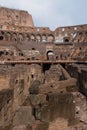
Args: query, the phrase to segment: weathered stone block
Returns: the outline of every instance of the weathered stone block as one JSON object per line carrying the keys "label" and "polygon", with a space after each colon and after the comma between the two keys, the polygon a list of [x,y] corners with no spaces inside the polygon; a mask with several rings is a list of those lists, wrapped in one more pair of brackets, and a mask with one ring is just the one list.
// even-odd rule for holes
{"label": "weathered stone block", "polygon": [[16,126],[11,130],[32,130],[32,127],[28,125],[29,126],[23,125],[18,125],[20,126]]}
{"label": "weathered stone block", "polygon": [[17,112],[16,112],[14,117],[13,120],[13,125],[15,126],[19,125],[23,125],[24,124],[25,125],[33,123],[32,122],[32,110],[30,106],[23,106],[19,108]]}
{"label": "weathered stone block", "polygon": [[31,84],[31,85],[29,89],[30,94],[38,94],[39,92],[40,81],[36,80]]}
{"label": "weathered stone block", "polygon": [[52,84],[46,84],[42,85],[39,89],[39,92],[42,94],[52,93],[53,91],[53,89]]}
{"label": "weathered stone block", "polygon": [[59,118],[55,120],[54,121],[49,123],[49,129],[47,130],[68,130],[68,121],[67,120],[62,118]]}
{"label": "weathered stone block", "polygon": [[41,107],[37,107],[35,110],[36,114],[35,112],[36,119],[44,122],[49,122],[50,120],[50,109],[48,105],[45,105]]}
{"label": "weathered stone block", "polygon": [[35,106],[36,105],[37,105],[41,104],[46,103],[46,95],[40,94],[38,95],[30,95],[29,97],[31,104]]}
{"label": "weathered stone block", "polygon": [[9,84],[10,80],[9,75],[1,75],[0,73],[0,91],[5,89],[9,89],[10,88]]}
{"label": "weathered stone block", "polygon": [[52,93],[48,94],[47,101],[48,99],[48,104],[44,105],[43,105],[40,107],[36,107],[35,110],[36,114],[35,112],[36,119],[40,120],[44,122],[48,122],[56,120],[58,118],[62,118],[70,120],[68,121],[74,120],[75,116],[75,105],[73,103],[73,95],[71,94],[66,93],[68,94],[55,94],[57,93],[51,94]]}
{"label": "weathered stone block", "polygon": [[45,122],[35,121],[37,122],[32,125],[32,130],[48,130],[49,124],[50,123]]}

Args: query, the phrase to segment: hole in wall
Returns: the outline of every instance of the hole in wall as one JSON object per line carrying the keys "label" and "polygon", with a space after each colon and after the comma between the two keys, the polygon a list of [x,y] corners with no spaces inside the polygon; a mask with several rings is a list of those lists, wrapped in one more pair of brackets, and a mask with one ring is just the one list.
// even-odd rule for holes
{"label": "hole in wall", "polygon": [[0,40],[3,40],[3,36],[0,36]]}
{"label": "hole in wall", "polygon": [[34,77],[33,73],[31,76],[32,80]]}

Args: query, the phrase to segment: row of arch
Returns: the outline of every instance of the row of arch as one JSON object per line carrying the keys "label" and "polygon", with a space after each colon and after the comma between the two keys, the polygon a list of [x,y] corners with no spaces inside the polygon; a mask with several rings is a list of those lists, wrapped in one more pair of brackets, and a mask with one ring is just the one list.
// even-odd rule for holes
{"label": "row of arch", "polygon": [[1,31],[0,34],[0,40],[14,41],[21,41],[19,42],[26,41],[31,41],[44,42],[52,42],[56,39],[55,38],[53,34],[35,34],[21,33],[9,32],[5,32]]}
{"label": "row of arch", "polygon": [[73,42],[77,43],[78,42],[85,42],[83,43],[87,42],[87,32],[78,32],[75,37],[74,36]]}

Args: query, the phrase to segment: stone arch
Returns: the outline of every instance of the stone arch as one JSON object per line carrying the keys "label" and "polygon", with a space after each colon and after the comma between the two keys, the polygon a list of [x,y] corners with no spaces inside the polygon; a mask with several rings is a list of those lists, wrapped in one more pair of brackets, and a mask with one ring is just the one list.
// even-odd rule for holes
{"label": "stone arch", "polygon": [[47,60],[54,60],[54,54],[53,50],[48,50],[46,54],[47,58]]}
{"label": "stone arch", "polygon": [[32,41],[36,41],[36,38],[34,34],[31,34],[30,37],[31,42]]}
{"label": "stone arch", "polygon": [[63,42],[67,42],[66,43],[70,42],[70,38],[68,37],[64,37],[63,40]]}
{"label": "stone arch", "polygon": [[18,34],[14,33],[12,35],[12,41],[17,41],[17,35]]}
{"label": "stone arch", "polygon": [[46,34],[43,34],[42,37],[42,42],[46,42],[47,41],[47,37]]}
{"label": "stone arch", "polygon": [[27,41],[30,41],[30,35],[29,34],[25,34],[24,38],[26,42]]}
{"label": "stone arch", "polygon": [[6,32],[5,36],[5,40],[10,41],[12,38],[12,34],[10,32]]}
{"label": "stone arch", "polygon": [[82,35],[83,33],[84,32],[79,32],[79,35]]}
{"label": "stone arch", "polygon": [[4,40],[5,36],[4,32],[2,31],[0,31],[0,40]]}
{"label": "stone arch", "polygon": [[3,35],[6,33],[4,31],[0,31],[0,34]]}
{"label": "stone arch", "polygon": [[39,43],[41,40],[42,39],[40,34],[38,34],[36,35],[36,39]]}
{"label": "stone arch", "polygon": [[18,36],[19,41],[22,42],[24,39],[24,37],[22,33],[21,32]]}
{"label": "stone arch", "polygon": [[53,42],[54,40],[54,36],[51,34],[49,34],[47,38],[48,43],[49,42]]}

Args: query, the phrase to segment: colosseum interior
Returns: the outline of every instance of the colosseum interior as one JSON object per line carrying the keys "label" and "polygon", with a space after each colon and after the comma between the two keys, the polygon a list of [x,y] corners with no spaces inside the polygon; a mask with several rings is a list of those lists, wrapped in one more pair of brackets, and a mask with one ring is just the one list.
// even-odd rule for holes
{"label": "colosseum interior", "polygon": [[70,26],[64,27],[60,27],[52,31],[47,27],[35,27],[33,21],[32,17],[27,11],[11,9],[0,7],[0,130],[87,130],[87,25]]}

